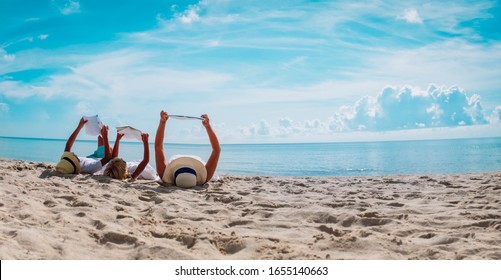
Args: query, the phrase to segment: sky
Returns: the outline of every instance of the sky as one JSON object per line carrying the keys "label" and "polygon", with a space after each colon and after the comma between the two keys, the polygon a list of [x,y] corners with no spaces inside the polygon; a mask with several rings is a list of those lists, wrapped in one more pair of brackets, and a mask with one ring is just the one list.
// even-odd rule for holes
{"label": "sky", "polygon": [[[148,133],[153,142],[161,109],[173,114],[200,116],[207,113],[221,143],[268,143],[403,140],[501,136],[501,3],[497,1],[315,1],[204,0],[200,1],[140,0],[0,0],[0,136],[54,138],[68,138],[82,116],[98,115],[109,126],[113,141],[117,126],[129,125]],[[208,143],[207,135],[199,121],[172,120],[167,123],[166,140],[179,143]],[[78,139],[94,139],[82,132]]]}

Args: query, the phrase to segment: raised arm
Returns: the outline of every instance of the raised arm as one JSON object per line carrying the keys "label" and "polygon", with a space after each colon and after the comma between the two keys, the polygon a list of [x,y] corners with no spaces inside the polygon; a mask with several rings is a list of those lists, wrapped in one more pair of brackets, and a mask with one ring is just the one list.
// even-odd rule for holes
{"label": "raised arm", "polygon": [[112,154],[112,158],[114,158],[118,157],[119,151],[119,146],[121,138],[125,135],[117,132],[116,140],[113,149]]}
{"label": "raised arm", "polygon": [[164,149],[164,138],[166,122],[167,122],[169,116],[168,116],[167,112],[166,112],[162,110],[160,114],[160,119],[155,139],[155,153],[156,167],[158,175],[161,177],[163,176],[167,163],[165,156]]}
{"label": "raised arm", "polygon": [[201,122],[206,129],[212,148],[212,152],[205,166],[207,171],[207,177],[206,182],[210,180],[214,174],[217,167],[218,162],[221,150],[219,142],[216,135],[215,134],[210,125],[209,119],[207,115],[205,114],[200,117],[204,118],[205,119]]}
{"label": "raised arm", "polygon": [[103,166],[111,160],[112,155],[111,153],[108,136],[109,127],[105,125],[101,128],[101,135],[104,146],[104,151],[105,153],[104,158],[101,159],[101,162],[102,166]]}
{"label": "raised arm", "polygon": [[85,123],[87,123],[87,120],[83,120],[85,119],[82,117],[79,122],[78,126],[70,136],[67,141],[65,148],[65,152],[70,152],[73,145],[81,129],[84,127]]}
{"label": "raised arm", "polygon": [[143,159],[138,166],[134,172],[131,177],[134,179],[136,179],[142,172],[145,168],[149,161],[149,149],[148,136],[150,136],[146,133],[142,133],[141,136],[143,142],[144,148],[144,152]]}

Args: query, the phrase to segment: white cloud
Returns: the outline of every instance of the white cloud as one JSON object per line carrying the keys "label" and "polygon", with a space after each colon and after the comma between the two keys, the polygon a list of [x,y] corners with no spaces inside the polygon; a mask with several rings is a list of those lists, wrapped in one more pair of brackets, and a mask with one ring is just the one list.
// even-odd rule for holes
{"label": "white cloud", "polygon": [[0,48],[0,56],[1,60],[2,60],[6,62],[13,62],[15,60],[16,56],[14,54],[10,54],[5,51],[4,49]]}
{"label": "white cloud", "polygon": [[[160,66],[153,66],[154,62],[150,63],[145,63],[149,58],[149,54],[145,53],[122,51],[118,51],[95,56],[87,63],[69,69],[71,73],[51,75],[48,80],[36,84],[17,81],[0,81],[0,90],[6,97],[18,98],[36,95],[45,97],[64,96],[76,99],[78,101],[97,101],[104,97],[113,96],[118,96],[123,99],[134,98],[140,93],[147,93],[148,99],[164,98],[174,95],[182,96],[184,94],[210,92],[221,87],[232,79],[229,75],[201,70],[182,71]],[[196,76],[196,83],[192,82]]]}
{"label": "white cloud", "polygon": [[7,62],[13,62],[15,60],[16,56],[13,54],[4,54],[2,57],[3,60]]}
{"label": "white cloud", "polygon": [[468,96],[464,90],[455,86],[448,88],[431,85],[426,91],[408,86],[396,87],[387,86],[376,97],[370,96],[365,96],[360,99],[352,106],[344,107],[330,119],[330,126],[333,131],[359,130],[380,131],[410,129],[428,127],[450,127],[454,126],[488,124],[488,120],[482,108],[479,95],[475,94]]}
{"label": "white cloud", "polygon": [[258,135],[265,136],[270,135],[270,127],[269,123],[265,120],[261,120],[258,127],[256,131]]}
{"label": "white cloud", "polygon": [[248,137],[248,136],[255,137],[264,137],[269,136],[271,135],[271,131],[269,123],[265,120],[263,119],[257,125],[255,124],[250,125],[252,126],[246,127],[241,127],[237,128],[238,134],[241,134],[241,136]]}
{"label": "white cloud", "polygon": [[38,39],[42,40],[46,40],[49,36],[48,34],[40,34],[38,37]]}
{"label": "white cloud", "polygon": [[24,98],[29,96],[34,95],[34,94],[31,88],[27,85],[25,85],[20,82],[16,81],[4,80],[5,81],[0,81],[0,93],[7,98]]}
{"label": "white cloud", "polygon": [[210,47],[216,47],[220,45],[220,41],[218,40],[210,40],[207,42],[207,46]]}
{"label": "white cloud", "polygon": [[[480,125],[460,125],[453,127],[422,127],[421,124],[416,124],[416,128],[412,129],[383,131],[333,131],[328,127],[329,121],[325,122],[318,120],[298,122],[294,122],[292,127],[285,128],[278,126],[268,126],[269,133],[265,135],[259,135],[257,132],[259,125],[253,124],[247,127],[240,126],[236,130],[229,127],[220,126],[216,133],[222,143],[286,143],[309,142],[326,142],[379,141],[410,140],[443,139],[468,138],[471,137],[501,137],[501,119],[496,115],[499,121],[488,124]],[[207,139],[203,138],[196,139],[202,143]],[[179,138],[179,141],[183,141],[188,135]],[[311,125],[316,123],[317,128],[312,128]],[[498,110],[496,114],[501,114]]]}
{"label": "white cloud", "polygon": [[82,101],[81,101],[77,103],[76,108],[77,112],[82,115],[89,115],[94,113],[92,109],[92,106],[90,102]]}
{"label": "white cloud", "polygon": [[492,124],[497,124],[501,123],[501,106],[497,106],[493,111],[490,116],[489,118],[489,122]]}
{"label": "white cloud", "polygon": [[404,13],[397,18],[400,19],[407,21],[409,23],[422,24],[423,22],[417,10],[412,8],[411,9],[407,9],[403,12]]}
{"label": "white cloud", "polygon": [[328,135],[332,135],[332,131],[329,130],[327,124],[317,119],[312,120],[294,121],[287,117],[278,119],[278,126],[272,125],[265,119],[260,120],[259,124],[251,124],[249,127],[241,126],[234,130],[229,127],[223,127],[220,131],[224,138],[234,140],[245,140],[249,141],[257,139],[271,141],[269,142],[284,141],[284,139],[290,140],[309,138],[313,139],[316,137]]}
{"label": "white cloud", "polygon": [[263,119],[258,123],[232,131],[230,127],[223,129],[222,134],[225,140],[237,142],[262,141],[271,142],[332,141],[405,140],[416,139],[431,139],[473,137],[491,137],[500,135],[501,129],[496,133],[496,125],[501,124],[501,106],[497,106],[493,111],[486,111],[482,108],[479,94],[469,94],[464,90],[456,86],[448,87],[438,87],[432,84],[425,91],[417,87],[404,86],[400,87],[388,86],[375,96],[364,96],[350,106],[341,106],[331,118],[325,120],[317,119],[294,121],[288,117],[281,117],[275,125],[270,125],[269,120]]}
{"label": "white cloud", "polygon": [[70,0],[53,0],[53,2],[58,8],[62,15],[68,15],[81,12],[80,11],[80,4],[78,1]]}
{"label": "white cloud", "polygon": [[240,126],[235,129],[227,128],[224,126],[219,126],[219,130],[224,137],[230,139],[260,139],[273,137],[276,134],[275,129],[271,127],[267,120],[263,119],[257,124],[252,124],[249,126]]}
{"label": "white cloud", "polygon": [[200,9],[197,5],[191,5],[187,10],[182,13],[176,15],[176,16],[181,23],[186,24],[190,24],[195,22],[200,21],[200,17],[198,13],[199,13]]}
{"label": "white cloud", "polygon": [[292,125],[292,120],[288,118],[281,118],[279,121],[279,127],[284,128],[286,129],[291,127]]}

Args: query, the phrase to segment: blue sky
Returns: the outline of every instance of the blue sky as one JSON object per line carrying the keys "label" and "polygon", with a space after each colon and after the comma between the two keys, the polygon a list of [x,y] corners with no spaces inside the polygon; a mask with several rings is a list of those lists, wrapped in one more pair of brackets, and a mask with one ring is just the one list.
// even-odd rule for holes
{"label": "blue sky", "polygon": [[[131,125],[154,136],[162,108],[172,114],[198,115],[208,113],[222,143],[315,142],[501,136],[501,4],[497,1],[281,1],[224,0],[188,1],[149,0],[145,1],[52,0],[0,0],[0,136],[67,138],[81,116],[99,114],[103,122],[111,126]],[[207,143],[206,135],[200,124],[192,121],[170,120],[167,129],[167,141],[195,143]]]}

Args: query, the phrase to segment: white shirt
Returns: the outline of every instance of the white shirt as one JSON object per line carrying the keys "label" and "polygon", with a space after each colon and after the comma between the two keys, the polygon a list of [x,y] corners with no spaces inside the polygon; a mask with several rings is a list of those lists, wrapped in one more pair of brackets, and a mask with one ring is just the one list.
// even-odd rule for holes
{"label": "white shirt", "polygon": [[101,170],[102,168],[101,160],[99,159],[82,157],[78,157],[80,161],[80,173],[92,174]]}

